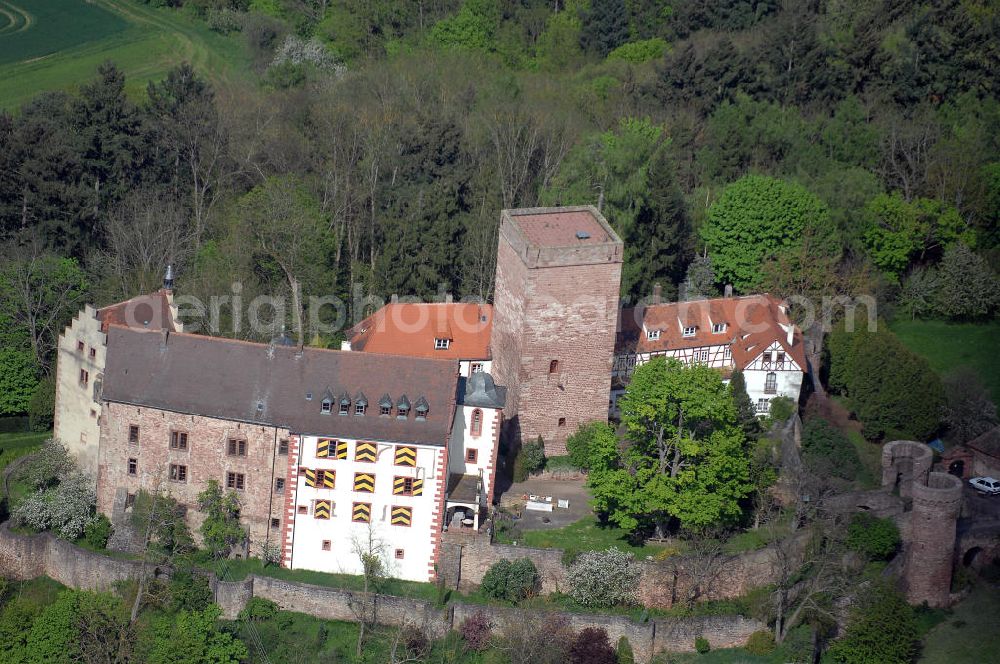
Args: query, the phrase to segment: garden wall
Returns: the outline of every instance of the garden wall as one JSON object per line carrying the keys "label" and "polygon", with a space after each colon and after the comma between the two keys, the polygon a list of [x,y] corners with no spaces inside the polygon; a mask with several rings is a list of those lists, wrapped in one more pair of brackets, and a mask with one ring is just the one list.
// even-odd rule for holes
{"label": "garden wall", "polygon": [[[83,549],[47,533],[28,536],[12,533],[4,523],[0,527],[0,575],[21,580],[46,575],[69,587],[91,590],[107,590],[116,581],[139,576],[142,565],[139,561],[121,560]],[[624,635],[633,647],[638,662],[648,662],[656,653],[693,651],[695,638],[702,635],[715,648],[741,646],[754,631],[766,628],[758,621],[738,616],[719,616],[659,619],[639,623],[624,616],[596,614],[558,613],[575,630],[591,627],[605,628],[613,644]],[[355,621],[360,601],[356,592],[254,575],[249,575],[244,581],[226,582],[209,577],[215,598],[225,617],[233,620],[252,597],[268,598],[283,609],[305,613],[327,620]],[[375,612],[378,623],[391,626],[418,625],[430,635],[441,637],[475,612],[484,611],[500,630],[507,624],[535,624],[546,616],[541,611],[485,606],[455,602],[442,608],[429,601],[378,594],[375,598]],[[541,557],[551,567],[553,559],[559,563],[559,552],[547,551]],[[517,551],[504,553],[521,553],[522,547],[509,547]],[[166,575],[169,570],[153,570]]]}

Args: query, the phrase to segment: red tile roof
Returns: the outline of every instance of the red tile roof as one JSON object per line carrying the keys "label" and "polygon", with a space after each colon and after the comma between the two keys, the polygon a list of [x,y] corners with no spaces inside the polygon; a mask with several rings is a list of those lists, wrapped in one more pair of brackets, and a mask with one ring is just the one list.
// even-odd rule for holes
{"label": "red tile roof", "polygon": [[137,329],[143,329],[176,331],[170,309],[169,297],[167,291],[160,290],[148,295],[141,295],[97,310],[97,316],[101,323],[101,330],[106,333],[111,325],[120,325]]}
{"label": "red tile roof", "polygon": [[[472,303],[390,303],[351,329],[348,334],[353,350],[416,357],[447,359],[489,359],[493,310],[492,305]],[[450,339],[448,349],[435,349],[435,339]]]}
{"label": "red tile roof", "polygon": [[[803,371],[807,368],[802,334],[797,327],[793,328],[792,343],[788,342],[787,326],[793,325],[778,298],[764,294],[758,295],[686,302],[656,304],[622,310],[616,352],[649,353],[731,343],[734,364],[741,369],[748,364],[772,343],[778,341]],[[642,329],[644,325],[646,331],[660,330],[660,339],[649,339]],[[694,336],[684,338],[682,327],[697,327]],[[713,325],[724,322],[726,326],[723,332],[713,332]]]}
{"label": "red tile roof", "polygon": [[[511,217],[531,244],[536,246],[551,247],[564,247],[585,244],[599,244],[613,241],[611,237],[600,222],[589,210],[579,210],[559,212],[532,212],[528,210],[511,210]],[[586,234],[586,238],[577,237],[577,233]]]}

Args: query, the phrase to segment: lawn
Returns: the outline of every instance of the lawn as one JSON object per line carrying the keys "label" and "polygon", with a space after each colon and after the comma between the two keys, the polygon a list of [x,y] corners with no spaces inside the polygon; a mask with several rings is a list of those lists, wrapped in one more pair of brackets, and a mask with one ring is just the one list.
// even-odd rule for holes
{"label": "lawn", "polygon": [[[7,0],[0,1],[0,108],[15,109],[42,91],[78,89],[79,85],[94,78],[97,66],[108,60],[113,61],[125,72],[128,92],[134,99],[142,95],[148,81],[162,79],[169,69],[182,62],[190,62],[200,73],[216,83],[249,74],[249,59],[240,35],[224,36],[211,31],[203,23],[177,10],[155,8],[130,0],[17,0],[13,5]],[[13,21],[24,21],[23,14],[31,15],[31,22],[14,25]],[[17,17],[9,8],[16,5],[22,11]]]}
{"label": "lawn", "polygon": [[994,402],[1000,405],[1000,358],[998,354],[1000,335],[1000,323],[964,324],[939,321],[896,321],[891,326],[892,331],[913,351],[926,358],[934,369],[942,375],[959,366],[969,366],[977,371],[992,394]]}
{"label": "lawn", "polygon": [[951,664],[996,661],[1000,652],[1000,589],[983,582],[964,600],[954,608],[950,617],[930,631],[925,638],[920,664]]}
{"label": "lawn", "polygon": [[612,547],[631,552],[640,558],[678,552],[675,545],[671,547],[667,545],[652,543],[637,546],[629,542],[627,531],[612,525],[601,524],[595,516],[589,516],[563,527],[546,530],[533,530],[525,531],[517,537],[517,545],[538,548],[553,548],[574,551],[605,550]]}
{"label": "lawn", "polygon": [[51,436],[51,432],[7,433],[0,434],[0,474],[9,463],[15,459],[34,450],[45,440]]}

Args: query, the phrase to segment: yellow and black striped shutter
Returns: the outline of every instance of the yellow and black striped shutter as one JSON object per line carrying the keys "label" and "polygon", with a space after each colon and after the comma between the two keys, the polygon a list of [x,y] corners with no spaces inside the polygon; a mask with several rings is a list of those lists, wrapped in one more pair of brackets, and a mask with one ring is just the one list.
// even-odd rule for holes
{"label": "yellow and black striped shutter", "polygon": [[322,486],[324,488],[333,489],[335,486],[335,471],[331,470],[324,471]]}
{"label": "yellow and black striped shutter", "polygon": [[317,500],[314,504],[314,518],[319,519],[330,519],[331,509],[331,500]]}
{"label": "yellow and black striped shutter", "polygon": [[360,492],[374,493],[375,476],[369,473],[355,473],[354,480],[354,490]]}
{"label": "yellow and black striped shutter", "polygon": [[405,494],[405,490],[406,482],[409,478],[396,476],[394,479],[393,484],[393,494],[396,495]]}
{"label": "yellow and black striped shutter", "polygon": [[354,503],[352,511],[352,521],[368,523],[371,519],[371,503]]}
{"label": "yellow and black striped shutter", "polygon": [[412,507],[393,506],[391,512],[391,525],[411,526],[412,518]]}
{"label": "yellow and black striped shutter", "polygon": [[308,487],[316,487],[316,470],[307,468],[303,468],[302,471],[305,476],[305,485]]}
{"label": "yellow and black striped shutter", "polygon": [[346,460],[348,457],[348,442],[341,440],[336,440],[336,460]]}
{"label": "yellow and black striped shutter", "polygon": [[414,467],[416,464],[416,450],[414,447],[406,446],[396,446],[395,450],[394,465]]}
{"label": "yellow and black striped shutter", "polygon": [[417,496],[422,495],[423,481],[422,479],[413,479],[413,488],[412,495]]}
{"label": "yellow and black striped shutter", "polygon": [[376,462],[377,447],[375,443],[369,442],[358,442],[356,447],[355,460],[357,462]]}
{"label": "yellow and black striped shutter", "polygon": [[333,441],[330,439],[322,438],[318,440],[317,447],[316,458],[328,458],[330,455],[330,448]]}

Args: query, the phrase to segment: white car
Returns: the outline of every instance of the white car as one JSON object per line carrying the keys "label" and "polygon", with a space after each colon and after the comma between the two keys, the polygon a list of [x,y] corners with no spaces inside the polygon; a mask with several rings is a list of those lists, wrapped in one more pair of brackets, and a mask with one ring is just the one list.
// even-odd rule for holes
{"label": "white car", "polygon": [[1000,495],[1000,481],[991,477],[976,477],[969,480],[970,485],[977,491],[984,494],[996,495]]}

